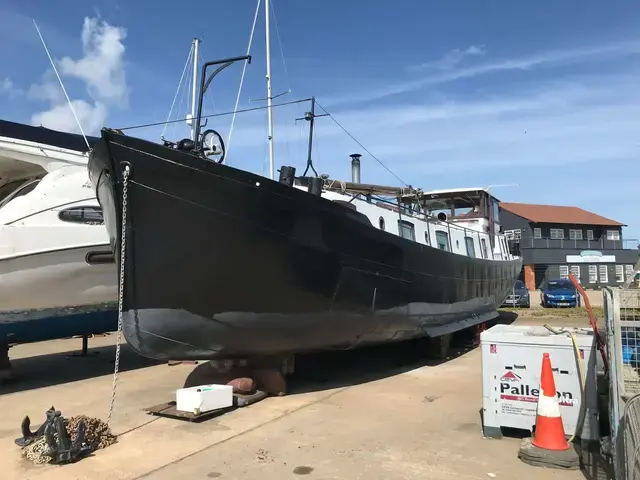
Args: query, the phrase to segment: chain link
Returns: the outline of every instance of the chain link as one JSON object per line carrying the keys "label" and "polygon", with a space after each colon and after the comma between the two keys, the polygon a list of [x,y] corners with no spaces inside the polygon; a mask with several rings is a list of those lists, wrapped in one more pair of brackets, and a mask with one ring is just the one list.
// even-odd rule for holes
{"label": "chain link", "polygon": [[119,285],[118,310],[118,319],[114,368],[112,391],[111,399],[106,424],[110,426],[115,403],[119,368],[121,344],[121,338],[123,326],[123,301],[125,268],[125,258],[127,217],[128,183],[130,172],[130,168],[127,164],[123,170],[122,215],[121,235],[120,258]]}

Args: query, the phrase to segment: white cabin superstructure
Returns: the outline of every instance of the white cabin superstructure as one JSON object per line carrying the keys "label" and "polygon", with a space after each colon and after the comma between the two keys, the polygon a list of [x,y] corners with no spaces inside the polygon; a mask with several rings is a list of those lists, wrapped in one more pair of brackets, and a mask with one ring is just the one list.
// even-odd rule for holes
{"label": "white cabin superstructure", "polygon": [[[419,191],[415,194],[403,193],[394,199],[387,195],[368,195],[364,193],[356,193],[346,186],[345,182],[328,182],[335,188],[323,189],[322,197],[341,204],[366,216],[371,225],[385,232],[411,240],[426,246],[473,258],[478,258],[497,261],[507,261],[517,258],[511,252],[505,235],[501,231],[499,220],[499,200],[484,187],[425,191]],[[298,184],[296,188],[307,189],[303,184]],[[372,191],[376,191],[376,186],[372,186]],[[359,184],[349,183],[351,187]],[[363,185],[363,190],[370,186]]]}

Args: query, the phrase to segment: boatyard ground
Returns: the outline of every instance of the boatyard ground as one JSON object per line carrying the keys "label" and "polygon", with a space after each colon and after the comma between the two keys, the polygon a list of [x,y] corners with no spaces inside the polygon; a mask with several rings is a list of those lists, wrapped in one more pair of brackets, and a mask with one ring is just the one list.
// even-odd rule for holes
{"label": "boatyard ground", "polygon": [[[35,466],[22,460],[14,439],[20,435],[20,422],[26,413],[37,426],[52,405],[69,417],[81,414],[106,418],[111,392],[115,334],[90,340],[90,347],[100,355],[88,358],[68,358],[69,353],[80,348],[80,340],[63,340],[15,347],[10,351],[15,372],[21,377],[17,382],[0,387],[0,469],[3,479],[177,479],[273,479],[302,478],[327,480],[390,479],[562,479],[606,478],[590,473],[539,469],[522,463],[516,456],[521,440],[515,437],[492,440],[482,438],[479,412],[482,404],[480,349],[462,349],[446,361],[425,360],[420,342],[306,357],[298,362],[289,396],[269,399],[198,424],[150,416],[141,409],[172,400],[194,365],[171,366],[147,361],[124,348],[112,427],[120,442],[70,466]],[[521,313],[516,323],[588,326],[586,314],[562,312],[559,317],[544,316],[535,311]],[[505,322],[516,316],[506,311]]]}

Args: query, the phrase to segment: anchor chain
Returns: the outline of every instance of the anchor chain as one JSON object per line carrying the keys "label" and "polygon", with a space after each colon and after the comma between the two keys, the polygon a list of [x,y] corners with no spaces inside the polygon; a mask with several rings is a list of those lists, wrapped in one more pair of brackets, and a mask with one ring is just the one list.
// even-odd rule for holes
{"label": "anchor chain", "polygon": [[120,257],[119,284],[118,311],[118,320],[116,342],[116,348],[112,392],[106,424],[110,427],[116,396],[119,367],[121,346],[121,338],[123,326],[123,303],[126,248],[127,209],[128,193],[128,181],[131,169],[129,165],[125,165],[123,172],[122,183],[123,183],[122,202],[122,217],[121,234]]}

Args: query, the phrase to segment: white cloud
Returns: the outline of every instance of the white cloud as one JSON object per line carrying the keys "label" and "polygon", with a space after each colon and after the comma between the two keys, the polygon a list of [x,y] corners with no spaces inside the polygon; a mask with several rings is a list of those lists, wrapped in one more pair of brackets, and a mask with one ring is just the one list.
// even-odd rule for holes
{"label": "white cloud", "polygon": [[[533,54],[516,58],[489,61],[466,67],[455,68],[468,53],[464,54],[468,49],[453,56],[454,61],[448,61],[452,66],[435,73],[431,71],[417,79],[407,80],[372,88],[367,91],[346,95],[341,94],[326,101],[327,105],[350,104],[378,100],[394,95],[415,91],[428,86],[435,86],[459,80],[495,73],[513,71],[529,71],[545,67],[549,68],[561,65],[573,64],[610,58],[627,56],[640,54],[640,42],[635,41],[608,44],[594,47],[588,47],[580,49],[572,49],[556,50]],[[477,51],[483,55],[487,52],[483,49]],[[431,63],[422,66],[435,65]]]}
{"label": "white cloud", "polygon": [[[72,78],[81,81],[85,87],[90,100],[73,100],[72,102],[79,120],[86,133],[94,133],[103,126],[112,106],[123,108],[127,106],[129,93],[124,66],[125,47],[123,42],[127,34],[124,28],[113,26],[97,18],[85,17],[81,37],[83,56],[76,60],[66,56],[57,62],[58,71],[63,80]],[[29,98],[47,101],[50,105],[48,110],[32,114],[31,123],[54,129],[76,132],[80,130],[54,73],[51,69],[45,75],[41,84],[32,85],[28,92]]]}
{"label": "white cloud", "polygon": [[23,93],[21,89],[17,88],[11,79],[7,77],[1,80],[0,81],[0,94],[8,95],[12,99],[22,94]]}
{"label": "white cloud", "polygon": [[[542,82],[497,96],[478,97],[472,100],[452,97],[447,100],[425,104],[407,103],[336,112],[334,117],[399,176],[428,188],[431,174],[444,172],[452,176],[473,176],[495,170],[516,172],[523,168],[545,169],[564,166],[572,170],[601,160],[611,166],[637,156],[640,151],[637,133],[640,129],[640,91],[636,90],[636,72],[625,74],[595,76],[577,81],[562,81]],[[317,121],[315,133],[318,146],[314,157],[321,171],[334,175],[347,165],[347,155],[355,149],[360,150],[329,118]],[[299,164],[304,157],[298,153],[292,158],[287,152],[304,152],[307,129],[290,123],[276,125],[275,136],[280,159],[277,164],[294,161]],[[260,112],[251,119],[238,119],[233,149],[249,148],[260,149],[264,143],[266,135]],[[371,182],[396,182],[365,153],[363,161]],[[294,117],[294,112],[278,111],[277,118]],[[235,152],[231,157],[239,160],[240,154]],[[457,183],[475,183],[461,180]]]}
{"label": "white cloud", "polygon": [[426,69],[449,70],[460,64],[465,58],[472,57],[482,56],[486,54],[486,49],[484,45],[472,45],[462,50],[458,48],[452,50],[445,55],[440,59],[436,61],[424,63],[420,65],[409,68],[413,70],[419,69],[422,70]]}

